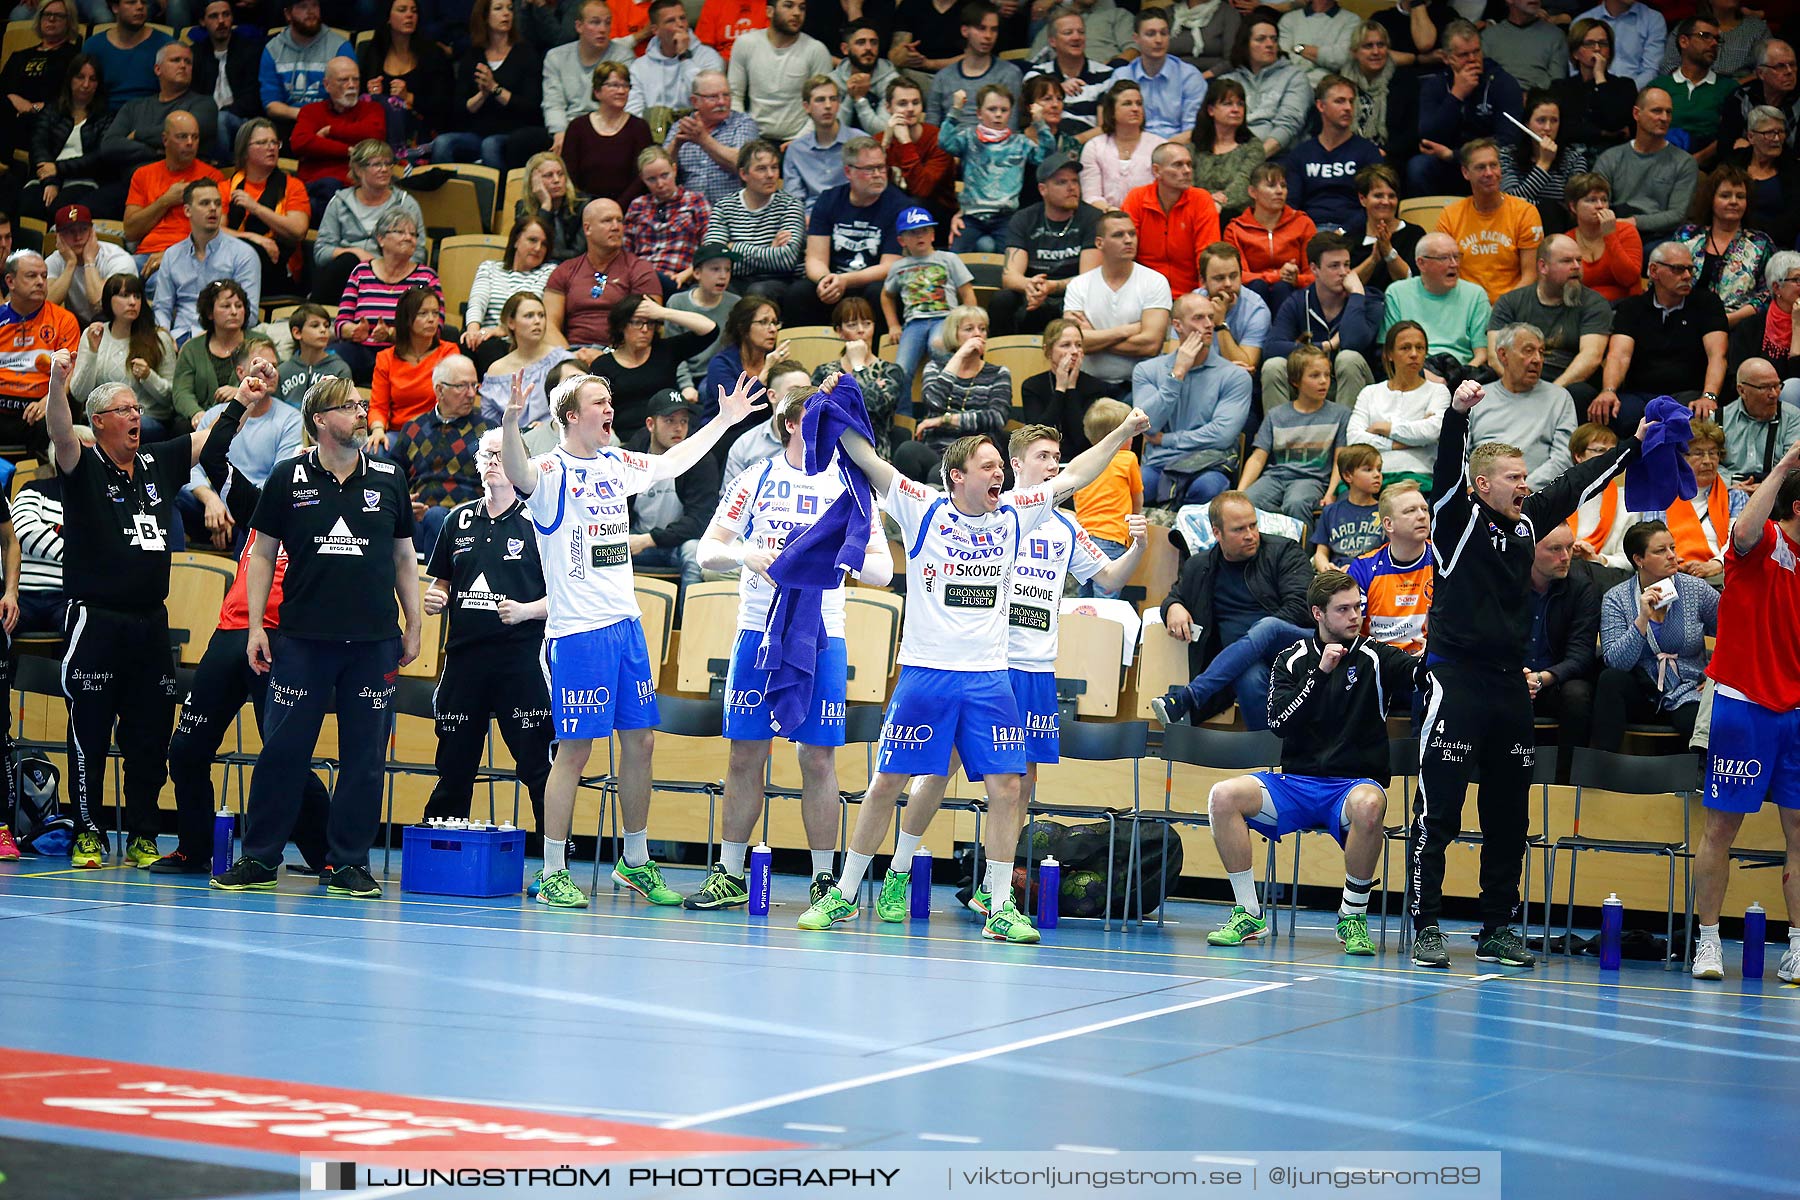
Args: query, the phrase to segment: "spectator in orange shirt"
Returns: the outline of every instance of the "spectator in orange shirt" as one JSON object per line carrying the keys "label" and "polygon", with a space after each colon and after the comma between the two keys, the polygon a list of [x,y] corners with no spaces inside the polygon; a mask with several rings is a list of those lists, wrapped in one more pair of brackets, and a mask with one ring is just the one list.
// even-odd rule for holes
{"label": "spectator in orange shirt", "polygon": [[1498,146],[1492,139],[1482,138],[1467,142],[1460,150],[1463,176],[1471,185],[1472,195],[1448,206],[1440,215],[1435,229],[1454,237],[1462,254],[1461,277],[1484,288],[1491,303],[1507,292],[1537,283],[1536,250],[1543,240],[1543,221],[1535,205],[1501,191],[1501,167]]}
{"label": "spectator in orange shirt", "polygon": [[767,5],[764,0],[708,0],[703,6],[694,34],[697,40],[715,50],[729,63],[733,43],[739,36],[756,29],[766,28],[768,24]]}
{"label": "spectator in orange shirt", "polygon": [[1279,163],[1264,162],[1251,170],[1248,192],[1251,206],[1226,226],[1222,240],[1236,248],[1242,261],[1243,285],[1263,298],[1272,312],[1277,312],[1290,294],[1311,284],[1314,278],[1305,255],[1305,248],[1317,231],[1312,219],[1287,204],[1288,188],[1285,170]]}
{"label": "spectator in orange shirt", "polygon": [[611,38],[629,43],[633,47],[634,55],[641,55],[652,35],[649,12],[650,0],[607,0],[607,6],[612,16]]}
{"label": "spectator in orange shirt", "polygon": [[1198,262],[1201,249],[1220,239],[1220,217],[1211,193],[1193,186],[1193,156],[1188,146],[1166,141],[1152,153],[1153,182],[1129,191],[1120,208],[1131,216],[1139,231],[1138,263],[1164,274],[1175,297],[1197,290],[1200,285]]}
{"label": "spectator in orange shirt", "polygon": [[76,353],[80,331],[79,321],[67,310],[47,301],[49,279],[46,261],[34,250],[18,250],[5,258],[4,279],[10,300],[0,311],[0,439],[25,446],[44,458],[49,442],[44,416],[49,385],[49,353],[61,348]]}
{"label": "spectator in orange shirt", "polygon": [[437,394],[432,374],[441,360],[461,354],[456,342],[441,340],[442,310],[436,291],[427,285],[410,288],[401,298],[394,314],[394,344],[376,354],[368,422],[370,443],[378,443],[387,430],[398,430],[436,405]]}
{"label": "spectator in orange shirt", "polygon": [[223,177],[217,169],[197,159],[201,135],[197,120],[187,112],[175,111],[166,118],[163,127],[164,159],[138,168],[131,177],[124,214],[124,231],[127,242],[135,245],[140,266],[150,271],[160,264],[162,251],[191,234],[182,194],[188,184],[204,178],[223,184]]}

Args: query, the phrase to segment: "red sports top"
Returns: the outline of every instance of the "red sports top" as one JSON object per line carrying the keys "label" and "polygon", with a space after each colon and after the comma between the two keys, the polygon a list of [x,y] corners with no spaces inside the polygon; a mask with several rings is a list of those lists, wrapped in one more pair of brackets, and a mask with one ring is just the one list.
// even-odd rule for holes
{"label": "red sports top", "polygon": [[1734,543],[1728,544],[1724,560],[1726,585],[1720,599],[1716,646],[1707,673],[1720,685],[1729,686],[1763,707],[1784,713],[1800,707],[1800,643],[1793,634],[1800,626],[1800,546],[1772,520],[1766,522],[1761,540],[1748,555],[1740,555]]}
{"label": "red sports top", "polygon": [[[230,631],[241,630],[248,628],[247,581],[246,564],[259,535],[256,530],[251,529],[239,558],[237,573],[224,598],[220,612],[218,629]],[[278,552],[264,620],[265,629],[279,627],[279,614],[282,601],[284,578],[288,563],[287,551],[284,544]]]}

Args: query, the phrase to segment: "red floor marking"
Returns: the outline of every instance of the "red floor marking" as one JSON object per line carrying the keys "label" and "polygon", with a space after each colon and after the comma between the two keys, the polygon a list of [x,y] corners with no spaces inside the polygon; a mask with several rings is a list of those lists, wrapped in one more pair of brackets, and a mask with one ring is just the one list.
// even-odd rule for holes
{"label": "red floor marking", "polygon": [[125,1135],[175,1140],[308,1159],[347,1159],[379,1163],[488,1155],[530,1153],[553,1161],[598,1161],[621,1155],[657,1156],[675,1154],[782,1149],[795,1143],[685,1131],[517,1109],[422,1099],[383,1093],[261,1079],[11,1049],[0,1049],[0,1118]]}

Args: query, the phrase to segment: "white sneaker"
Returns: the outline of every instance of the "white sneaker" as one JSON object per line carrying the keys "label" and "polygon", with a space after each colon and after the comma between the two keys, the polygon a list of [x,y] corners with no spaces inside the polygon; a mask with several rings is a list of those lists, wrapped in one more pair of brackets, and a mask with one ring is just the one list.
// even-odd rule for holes
{"label": "white sneaker", "polygon": [[1724,976],[1721,945],[1719,941],[1711,939],[1701,939],[1696,944],[1692,969],[1692,978],[1708,980],[1722,980]]}
{"label": "white sneaker", "polygon": [[1784,954],[1777,972],[1777,977],[1781,982],[1791,984],[1800,983],[1800,946],[1790,942],[1787,950]]}

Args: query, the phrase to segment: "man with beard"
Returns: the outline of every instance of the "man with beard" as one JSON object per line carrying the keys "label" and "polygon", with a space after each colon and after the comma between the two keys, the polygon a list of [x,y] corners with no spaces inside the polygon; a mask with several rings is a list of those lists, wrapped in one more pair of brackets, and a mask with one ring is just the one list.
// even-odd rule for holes
{"label": "man with beard", "polygon": [[831,74],[844,88],[844,117],[847,123],[866,132],[875,132],[887,128],[888,117],[885,99],[887,86],[898,74],[897,68],[881,54],[881,34],[878,27],[864,20],[852,20],[846,25],[840,45],[842,58]]}
{"label": "man with beard", "polygon": [[1567,235],[1551,235],[1537,248],[1537,281],[1502,294],[1494,304],[1488,327],[1489,359],[1498,360],[1495,345],[1498,332],[1519,322],[1534,326],[1543,333],[1544,370],[1552,382],[1570,393],[1579,412],[1583,412],[1598,393],[1596,375],[1603,361],[1612,325],[1612,309],[1603,297],[1582,285],[1582,259],[1578,245]]}
{"label": "man with beard", "polygon": [[[248,800],[241,858],[209,883],[221,891],[273,890],[286,842],[298,816],[319,732],[328,707],[338,714],[340,767],[327,826],[331,894],[375,900],[382,892],[367,867],[368,854],[380,822],[384,757],[391,729],[396,672],[419,655],[422,622],[410,495],[398,466],[365,455],[369,409],[349,381],[328,376],[307,391],[303,419],[317,443],[311,450],[277,464],[260,497],[252,525],[259,536],[249,560],[246,658],[252,672],[269,674],[264,737]],[[272,644],[264,624],[277,557],[285,548],[288,556],[278,637]],[[396,596],[407,627],[399,630],[386,596]]]}
{"label": "man with beard", "polygon": [[[109,743],[115,740],[124,758],[124,793],[129,837],[126,858],[142,868],[157,860],[158,799],[167,775],[167,755],[175,705],[175,676],[165,602],[169,588],[175,498],[210,437],[231,441],[244,408],[234,400],[210,429],[141,447],[142,410],[130,386],[118,382],[99,385],[86,399],[85,414],[96,441],[88,450],[77,440],[66,390],[74,358],[68,349],[50,354],[46,418],[55,464],[62,477],[65,548],[64,587],[69,601],[64,618],[63,690],[69,701],[69,787],[76,829],[71,866],[98,869],[107,853],[98,822]],[[278,835],[285,842],[292,817]]]}
{"label": "man with beard", "polygon": [[779,142],[791,141],[809,125],[798,85],[811,76],[830,73],[834,65],[827,47],[802,31],[806,13],[806,0],[776,0],[768,6],[769,26],[743,34],[735,41],[727,75],[735,106],[754,120],[763,137]]}
{"label": "man with beard", "polygon": [[260,96],[267,114],[285,135],[290,132],[302,106],[325,98],[324,81],[328,64],[336,57],[356,59],[356,51],[348,41],[325,35],[318,0],[290,0],[282,6],[288,26],[269,40],[264,50],[259,75]]}

